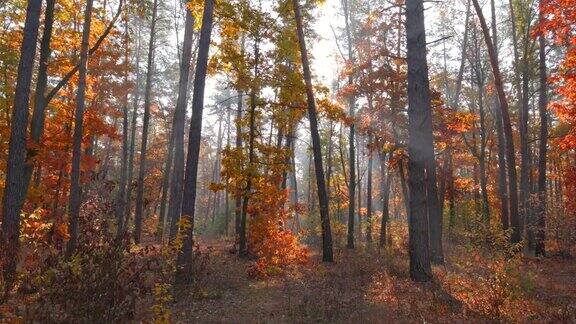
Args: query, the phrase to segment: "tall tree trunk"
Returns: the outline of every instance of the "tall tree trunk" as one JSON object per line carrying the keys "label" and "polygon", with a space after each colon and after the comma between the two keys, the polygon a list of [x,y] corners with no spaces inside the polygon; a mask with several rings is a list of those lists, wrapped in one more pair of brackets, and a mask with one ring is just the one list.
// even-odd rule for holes
{"label": "tall tree trunk", "polygon": [[29,114],[29,96],[33,71],[42,0],[29,0],[27,5],[20,56],[14,99],[14,104],[10,127],[10,135],[2,212],[2,225],[1,240],[3,248],[2,254],[5,259],[4,268],[5,292],[6,296],[14,283],[19,245],[20,223],[20,214],[26,193],[26,188],[23,184],[27,154],[27,140],[26,136]]}
{"label": "tall tree trunk", "polygon": [[[43,35],[41,40],[38,73],[36,87],[34,97],[34,105],[31,123],[31,138],[34,143],[39,144],[43,133],[45,118],[45,94],[47,86],[47,78],[48,62],[51,53],[50,42],[51,42],[54,13],[55,0],[47,0],[46,3]],[[34,165],[31,163],[27,163],[24,178],[24,192],[26,192],[30,183]],[[37,153],[35,152],[28,152],[28,159]],[[39,166],[38,173],[38,180],[39,182],[41,168]]]}
{"label": "tall tree trunk", "polygon": [[159,239],[162,239],[166,223],[166,211],[168,203],[168,196],[170,185],[171,174],[173,164],[174,150],[174,129],[172,129],[167,150],[167,154],[162,183],[161,198],[160,203],[159,218],[157,226],[156,234]]}
{"label": "tall tree trunk", "polygon": [[331,179],[332,175],[333,145],[332,140],[334,129],[334,122],[330,121],[329,131],[328,138],[328,144],[327,161],[326,182],[327,193],[328,199],[331,199]]}
{"label": "tall tree trunk", "polygon": [[487,187],[487,179],[486,156],[486,151],[487,137],[485,123],[485,114],[483,104],[481,104],[480,109],[480,118],[481,130],[480,137],[481,139],[479,159],[480,185],[482,192],[482,211],[483,219],[487,225],[489,224],[490,218],[490,214],[489,201]]}
{"label": "tall tree trunk", "polygon": [[208,59],[213,20],[214,0],[205,0],[199,44],[199,48],[195,74],[192,107],[192,117],[190,127],[184,187],[182,209],[182,218],[186,221],[188,228],[184,229],[182,234],[183,240],[183,247],[179,252],[177,257],[176,284],[188,284],[192,282],[191,274],[194,224],[197,177],[202,125],[202,117],[204,101],[204,94]]}
{"label": "tall tree trunk", "polygon": [[356,214],[357,218],[355,220],[355,226],[354,230],[359,232],[358,233],[361,237],[361,220],[362,198],[362,181],[363,179],[361,171],[361,160],[362,156],[361,147],[359,143],[359,137],[355,135],[355,142],[356,140],[355,146],[357,149],[356,161],[355,166],[356,164],[356,170],[357,190],[356,190],[358,198],[356,208]]}
{"label": "tall tree trunk", "polygon": [[322,233],[323,249],[323,262],[333,262],[333,248],[327,196],[322,160],[320,136],[319,137],[316,107],[311,78],[311,74],[308,60],[301,12],[298,0],[292,0],[294,10],[303,69],[303,74],[306,86],[307,97],[308,115],[310,123],[310,128],[313,147],[313,151],[320,211]]}
{"label": "tall tree trunk", "polygon": [[[518,37],[515,8],[512,0],[509,3],[510,15],[510,19],[512,30],[512,40],[514,59],[513,65],[515,74],[514,83],[517,92],[520,98],[519,103],[519,122],[520,144],[520,154],[521,158],[520,165],[520,184],[519,215],[518,217],[519,229],[518,228],[520,240],[524,229],[525,225],[529,217],[530,211],[529,203],[530,195],[530,170],[531,158],[529,150],[528,137],[529,83],[529,76],[530,70],[528,64],[528,40],[524,37],[524,47],[521,60],[519,50]],[[528,231],[528,245],[532,246],[532,234],[530,228]]]}
{"label": "tall tree trunk", "polygon": [[[243,93],[239,90],[238,95],[236,118],[236,139],[235,146],[237,151],[241,150],[242,146],[242,134],[241,123],[242,115],[243,97]],[[239,240],[241,229],[242,200],[242,193],[240,188],[237,188],[235,194],[235,231],[236,239]]]}
{"label": "tall tree trunk", "polygon": [[[350,173],[348,189],[349,198],[348,219],[347,246],[349,248],[354,248],[354,229],[355,207],[355,191],[356,185],[355,166],[356,162],[355,153],[355,123],[353,122],[350,126],[349,139],[349,157]],[[342,3],[344,7],[345,28],[348,45],[348,61],[353,62],[352,36],[351,35],[350,24],[351,20],[350,13],[350,9],[348,0],[343,0]],[[350,117],[354,119],[355,111],[355,97],[352,93],[348,98],[349,112]],[[353,75],[349,73],[348,80],[348,85],[353,86]]]}
{"label": "tall tree trunk", "polygon": [[312,159],[313,161],[312,155],[312,151],[308,147],[307,164],[307,207],[308,215],[310,215],[313,213],[312,202]]}
{"label": "tall tree trunk", "polygon": [[[477,103],[479,115],[479,121],[480,125],[479,130],[479,134],[480,140],[479,149],[476,148],[475,142],[472,147],[473,154],[478,160],[478,176],[480,185],[482,201],[480,209],[480,205],[478,210],[482,209],[482,217],[485,224],[489,224],[489,218],[490,214],[489,209],[489,203],[487,189],[486,148],[488,140],[486,132],[486,123],[484,101],[485,78],[481,58],[481,52],[476,31],[478,29],[474,27],[473,31],[474,49],[473,57],[474,61],[471,63],[478,89],[478,99]],[[480,200],[480,192],[478,192],[478,203]]]}
{"label": "tall tree trunk", "polygon": [[389,217],[389,198],[391,182],[391,170],[389,162],[386,164],[386,158],[385,153],[381,152],[379,155],[380,163],[381,185],[380,189],[381,193],[380,194],[382,201],[382,214],[380,234],[379,242],[379,246],[381,247],[386,245],[387,232],[387,228]]}
{"label": "tall tree trunk", "polygon": [[433,148],[432,127],[428,69],[426,61],[426,45],[423,4],[422,0],[406,0],[407,61],[408,69],[408,89],[409,145],[409,181],[410,199],[409,232],[410,275],[413,281],[423,282],[432,280],[429,249],[429,229],[428,222],[432,223],[433,220],[429,220],[430,202],[427,198],[426,173],[426,167],[430,159],[430,152]]}
{"label": "tall tree trunk", "polygon": [[[216,159],[214,167],[214,174],[213,183],[220,183],[221,175],[220,173],[221,169],[221,154],[223,138],[222,121],[223,123],[222,117],[224,116],[220,116],[218,124],[217,148],[216,155]],[[214,203],[212,211],[212,223],[214,223],[218,212],[220,208],[220,191],[216,191],[214,194]]]}
{"label": "tall tree trunk", "polygon": [[[430,251],[431,261],[437,264],[444,264],[444,259],[442,239],[443,219],[440,213],[440,205],[438,195],[436,168],[436,164],[433,143],[427,143],[431,146],[426,146],[431,152],[427,152],[426,173],[426,187],[427,195],[428,217],[430,231],[429,235],[430,243]],[[430,134],[432,130],[432,125],[430,125]],[[430,141],[434,140],[430,137]]]}
{"label": "tall tree trunk", "polygon": [[[536,212],[537,222],[537,229],[535,235],[535,244],[534,246],[536,255],[541,256],[545,255],[546,214],[547,205],[546,186],[547,154],[548,120],[547,103],[548,105],[547,84],[546,49],[545,36],[541,34],[539,37],[539,77],[540,81],[539,98],[540,132],[539,160],[538,167],[538,196],[539,200],[538,209]],[[540,11],[540,20],[542,14]]]}
{"label": "tall tree trunk", "polygon": [[498,103],[497,98],[495,101],[495,125],[497,133],[498,149],[498,191],[501,204],[500,211],[500,215],[502,227],[506,231],[509,227],[509,207],[506,170],[505,139],[503,129],[502,115],[501,108],[497,105]]}
{"label": "tall tree trunk", "polygon": [[483,13],[477,0],[472,0],[476,12],[479,19],[484,36],[494,77],[495,87],[497,91],[503,119],[503,126],[506,142],[506,151],[508,178],[508,186],[510,215],[510,220],[513,231],[511,240],[514,244],[521,240],[521,236],[518,212],[518,203],[517,180],[515,154],[512,129],[507,99],[504,90],[498,60],[496,56],[495,51]]}
{"label": "tall tree trunk", "polygon": [[[243,197],[241,219],[240,227],[239,250],[240,256],[248,256],[247,237],[247,210],[252,187],[252,175],[255,156],[255,146],[256,126],[255,124],[257,100],[257,90],[256,85],[253,85],[250,96],[249,126],[248,161],[248,167],[246,187],[244,188]],[[259,43],[260,39],[257,35],[254,45],[254,81],[259,78],[259,62],[260,54]]]}
{"label": "tall tree trunk", "polygon": [[134,92],[133,107],[130,133],[130,143],[128,163],[128,173],[127,186],[126,201],[124,217],[118,229],[120,234],[126,232],[131,215],[132,188],[134,168],[134,162],[136,139],[137,122],[140,93],[140,25],[138,22],[137,31],[136,60],[136,79]]}
{"label": "tall tree trunk", "polygon": [[408,187],[406,180],[406,176],[404,168],[404,163],[400,162],[398,165],[398,170],[403,199],[406,216],[408,219],[410,212],[410,195]]}
{"label": "tall tree trunk", "polygon": [[[298,186],[296,174],[295,153],[295,144],[296,138],[294,138],[291,143],[291,147],[293,154],[290,156],[292,169],[291,176],[292,196],[292,204],[295,206],[299,205]],[[300,222],[299,217],[298,210],[299,209],[295,208],[294,213],[294,228],[293,230],[297,233],[300,229]],[[293,136],[297,136],[296,135],[295,131]]]}
{"label": "tall tree trunk", "polygon": [[86,84],[89,42],[91,19],[93,0],[87,0],[84,18],[80,60],[80,65],[76,103],[73,139],[71,175],[70,186],[69,209],[69,223],[68,227],[70,236],[67,246],[66,254],[69,258],[75,252],[78,242],[78,234],[79,216],[81,201],[81,185],[80,181],[81,175],[80,165],[82,152],[83,122],[85,103]]}
{"label": "tall tree trunk", "polygon": [[[480,126],[480,151],[478,155],[479,163],[479,168],[480,188],[482,192],[482,211],[483,219],[486,224],[489,224],[489,219],[490,215],[488,194],[487,189],[487,180],[486,157],[486,147],[488,139],[486,132],[486,127],[484,103],[483,97],[484,95],[484,78],[482,74],[480,77],[478,93],[479,97],[478,106],[479,104]],[[483,70],[479,72],[483,74]]]}
{"label": "tall tree trunk", "polygon": [[520,153],[521,157],[520,168],[520,199],[519,203],[520,221],[520,230],[522,234],[525,227],[527,227],[528,239],[528,245],[533,247],[533,234],[531,205],[530,201],[531,185],[530,173],[532,161],[531,153],[529,145],[528,131],[529,109],[529,84],[531,76],[531,69],[528,60],[527,46],[525,46],[522,61],[522,91],[520,113],[520,124],[519,128],[520,134]]}
{"label": "tall tree trunk", "polygon": [[192,54],[193,33],[194,19],[192,14],[189,8],[185,7],[186,12],[184,37],[182,51],[182,58],[180,64],[180,70],[178,96],[173,120],[174,152],[174,162],[170,185],[168,216],[167,220],[170,222],[170,228],[169,237],[170,241],[175,240],[179,227],[183,195],[184,167],[184,136],[185,130],[186,110],[188,99],[188,92]]}
{"label": "tall tree trunk", "polygon": [[144,99],[144,109],[143,126],[141,142],[140,162],[139,173],[137,184],[135,220],[134,240],[136,244],[140,243],[142,228],[144,189],[145,176],[147,171],[146,164],[149,126],[150,120],[150,111],[152,92],[152,78],[154,71],[155,40],[158,0],[154,0],[153,4],[148,53],[146,81]]}
{"label": "tall tree trunk", "polygon": [[[451,231],[454,227],[456,217],[455,202],[454,178],[453,173],[452,172],[447,175],[451,178],[449,179],[448,184],[447,190],[449,195],[449,230],[451,233]],[[448,167],[451,171],[453,168],[453,158],[450,154],[449,158],[449,162],[448,160],[449,167]]]}
{"label": "tall tree trunk", "polygon": [[[499,104],[497,96],[493,96],[495,114],[495,125],[497,133],[498,149],[498,191],[501,204],[500,213],[501,222],[503,230],[507,230],[509,226],[509,209],[508,196],[506,172],[505,147],[506,144],[504,135],[501,108]],[[494,54],[497,62],[498,60],[498,41],[496,23],[496,15],[495,0],[491,0],[490,5],[491,5],[492,31],[492,36],[495,52]]]}
{"label": "tall tree trunk", "polygon": [[[126,190],[128,155],[129,146],[128,139],[129,127],[128,96],[128,92],[126,91],[123,104],[122,136],[122,148],[121,165],[119,187],[117,193],[115,210],[115,214],[117,221],[117,227],[118,225],[117,234],[121,233],[119,230],[122,224],[123,214],[125,209],[126,199]],[[125,19],[125,53],[124,62],[126,70],[124,77],[124,84],[127,85],[128,83],[129,49],[129,36],[128,15],[127,11]]]}
{"label": "tall tree trunk", "polygon": [[[229,208],[230,201],[230,197],[228,188],[227,186],[225,193],[225,221],[224,236],[228,236],[229,225],[230,217],[230,206]],[[230,148],[231,132],[231,108],[230,104],[228,104],[227,109],[227,131],[226,148]]]}
{"label": "tall tree trunk", "polygon": [[[366,222],[366,239],[369,244],[372,240],[372,192],[372,190],[373,155],[369,148],[368,154],[367,179],[367,184],[366,203],[367,207]],[[370,133],[368,136],[368,144],[370,147],[372,140],[372,136]]]}
{"label": "tall tree trunk", "polygon": [[[468,0],[466,6],[466,11],[463,40],[460,57],[460,63],[455,86],[456,86],[455,92],[450,103],[453,110],[457,111],[459,106],[462,87],[462,83],[466,65],[466,54],[468,45],[469,35],[470,2],[470,0]],[[449,145],[446,149],[444,156],[444,163],[441,187],[439,190],[440,217],[443,217],[446,192],[448,188],[453,187],[453,183],[446,183],[454,180],[453,174],[452,155],[452,147]],[[449,214],[452,215],[453,211],[451,207],[453,205],[449,202]]]}

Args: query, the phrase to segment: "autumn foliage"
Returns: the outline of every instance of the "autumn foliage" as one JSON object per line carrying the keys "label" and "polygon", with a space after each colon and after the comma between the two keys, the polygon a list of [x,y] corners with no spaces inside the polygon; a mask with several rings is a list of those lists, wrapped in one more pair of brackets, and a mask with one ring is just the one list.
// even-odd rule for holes
{"label": "autumn foliage", "polygon": [[[0,242],[10,242],[10,248],[0,244],[0,322],[17,322],[351,322],[576,322],[576,305],[576,198],[576,0],[486,1],[354,0],[93,0],[0,0],[0,198],[25,197],[22,209],[8,216],[0,214]],[[35,57],[28,57],[31,84],[28,105],[17,105],[16,88],[24,62],[22,50],[31,3],[39,13]],[[414,75],[431,90],[422,112],[408,105],[415,95],[407,80]],[[426,42],[410,47],[420,40],[406,20],[423,7]],[[85,90],[79,76],[83,29],[89,24]],[[73,145],[80,142],[79,191],[72,190]],[[425,127],[426,158],[419,160],[410,140]],[[81,191],[77,231],[71,211],[70,193]],[[55,1],[51,41],[44,40],[51,1]],[[75,137],[77,106],[84,105],[82,131]],[[32,180],[19,183],[5,180],[25,169]],[[44,118],[32,120],[40,97],[46,101]],[[47,63],[46,89],[35,90],[41,79],[41,63]],[[407,63],[416,50],[427,66]],[[7,164],[10,156],[26,157],[26,164]],[[33,124],[41,122],[40,140],[32,139]],[[421,280],[410,274],[412,269],[429,271]],[[78,245],[67,251],[71,238],[78,238]],[[490,41],[499,43],[489,54]],[[16,118],[27,111],[27,121]]]}

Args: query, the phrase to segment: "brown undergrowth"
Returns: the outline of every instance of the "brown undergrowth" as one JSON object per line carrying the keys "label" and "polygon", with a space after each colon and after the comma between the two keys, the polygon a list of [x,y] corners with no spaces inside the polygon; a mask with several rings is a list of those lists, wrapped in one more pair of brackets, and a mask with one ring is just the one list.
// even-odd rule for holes
{"label": "brown undergrowth", "polygon": [[435,281],[427,284],[414,283],[409,279],[404,224],[393,224],[390,247],[384,248],[363,245],[354,250],[348,250],[342,247],[336,247],[336,262],[332,264],[322,263],[319,255],[313,254],[308,265],[294,266],[282,275],[265,279],[249,279],[246,274],[252,261],[242,260],[228,250],[232,242],[210,241],[201,243],[211,253],[203,294],[197,294],[180,300],[172,306],[172,322],[234,323],[271,322],[351,322],[370,321],[379,323],[396,322],[534,322],[572,322],[576,320],[576,266],[571,259],[536,259],[519,255],[511,258],[446,242],[446,265],[433,267]]}

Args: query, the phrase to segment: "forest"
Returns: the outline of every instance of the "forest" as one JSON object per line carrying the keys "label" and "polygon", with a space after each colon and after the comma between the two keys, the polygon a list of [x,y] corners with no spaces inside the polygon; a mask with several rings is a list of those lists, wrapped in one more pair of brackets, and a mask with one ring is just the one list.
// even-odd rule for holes
{"label": "forest", "polygon": [[576,323],[576,0],[0,0],[0,323],[350,323],[369,321],[380,323]]}

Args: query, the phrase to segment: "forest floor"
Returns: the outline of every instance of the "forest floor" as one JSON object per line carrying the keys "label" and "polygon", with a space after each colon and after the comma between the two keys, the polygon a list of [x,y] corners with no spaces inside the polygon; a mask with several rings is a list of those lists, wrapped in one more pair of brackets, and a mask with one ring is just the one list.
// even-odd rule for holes
{"label": "forest floor", "polygon": [[[433,266],[435,282],[423,284],[413,283],[408,276],[408,257],[404,248],[399,247],[386,250],[370,249],[364,246],[351,250],[335,248],[337,262],[330,264],[322,263],[319,254],[312,253],[307,265],[295,266],[284,273],[261,279],[250,278],[247,274],[252,263],[231,252],[232,241],[205,240],[200,243],[203,253],[208,255],[205,271],[195,292],[187,291],[176,297],[177,302],[169,305],[171,322],[218,323],[262,323],[355,322],[368,321],[379,323],[400,322],[546,322],[554,323],[567,322],[576,323],[576,263],[574,259],[555,257],[539,259],[524,256],[512,259],[495,258],[457,245],[445,244],[446,261],[444,266]],[[142,307],[136,319],[146,321],[153,315],[149,307]]]}
{"label": "forest floor", "polygon": [[[445,265],[433,267],[434,281],[429,283],[415,283],[410,280],[407,247],[407,235],[405,225],[395,227],[387,248],[379,249],[374,242],[371,247],[359,242],[356,249],[346,249],[341,236],[335,235],[335,263],[324,263],[315,248],[311,248],[309,260],[304,264],[293,265],[282,271],[270,271],[267,278],[249,276],[255,260],[242,259],[234,252],[232,239],[198,239],[199,252],[195,253],[194,284],[176,292],[162,282],[171,282],[172,271],[154,275],[145,291],[136,298],[135,308],[129,308],[132,323],[309,323],[313,322],[352,323],[367,321],[378,323],[460,323],[464,322],[481,323],[576,323],[576,259],[572,257],[551,255],[545,258],[534,258],[522,252],[508,258],[500,249],[473,246],[468,239],[454,236],[444,241]],[[53,316],[57,310],[74,310],[73,317],[53,317],[58,318],[89,318],[94,306],[110,306],[105,302],[94,298],[111,289],[107,283],[70,280],[86,272],[81,278],[100,280],[109,272],[89,267],[70,278],[60,276],[44,293],[26,292],[21,289],[4,305],[0,305],[0,323],[23,322],[23,318],[36,319],[35,304]],[[148,234],[147,239],[134,250],[150,250],[149,254],[134,253],[130,260],[166,260],[160,253],[162,247]],[[126,283],[120,279],[121,286],[113,286],[123,292],[131,289],[121,289]],[[62,276],[69,272],[66,267],[58,271]],[[163,285],[164,289],[157,289],[155,282]],[[61,303],[52,306],[53,301]]]}

